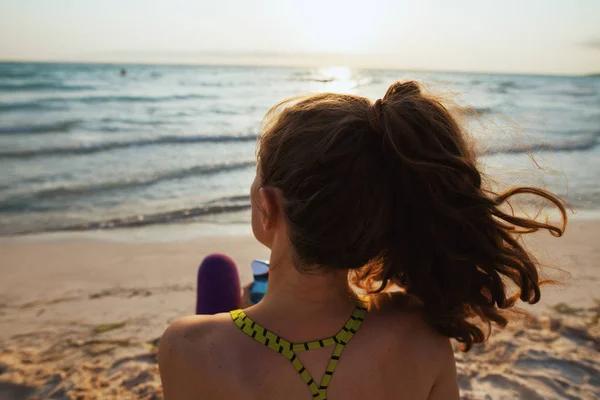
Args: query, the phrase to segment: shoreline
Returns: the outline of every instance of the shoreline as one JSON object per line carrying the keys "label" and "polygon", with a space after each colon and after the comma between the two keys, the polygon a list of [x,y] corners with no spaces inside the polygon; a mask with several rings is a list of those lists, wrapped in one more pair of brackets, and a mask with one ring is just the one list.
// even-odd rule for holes
{"label": "shoreline", "polygon": [[[37,242],[60,241],[64,240],[71,241],[87,240],[129,243],[158,243],[182,241],[189,241],[213,236],[226,237],[230,236],[235,237],[252,236],[250,221],[225,222],[221,221],[187,221],[170,223],[156,224],[140,227],[130,227],[68,231],[39,232],[24,234],[0,236],[0,246],[5,243],[16,242]],[[591,221],[600,221],[600,210],[587,210],[568,211],[568,218],[567,231],[572,223]]]}

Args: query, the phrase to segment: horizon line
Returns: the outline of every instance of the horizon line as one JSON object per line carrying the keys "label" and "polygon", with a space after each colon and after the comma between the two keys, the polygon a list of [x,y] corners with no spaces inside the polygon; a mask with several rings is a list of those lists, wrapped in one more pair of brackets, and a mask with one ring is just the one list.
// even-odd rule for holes
{"label": "horizon line", "polygon": [[[190,52],[170,52],[171,55],[222,57],[226,60],[189,60],[141,59],[133,60],[98,57],[99,55],[93,58],[79,57],[70,57],[62,60],[55,58],[4,58],[0,55],[0,63],[62,64],[124,65],[137,66],[153,65],[158,66],[238,67],[291,68],[306,68],[345,67],[352,69],[380,70],[414,72],[425,72],[475,74],[513,75],[536,76],[562,76],[581,77],[600,76],[600,71],[593,71],[582,73],[575,73],[516,71],[486,70],[438,69],[411,67],[404,67],[382,63],[387,65],[375,66],[366,64],[356,65],[340,60],[333,60],[326,62],[315,60],[296,63],[285,60],[285,57],[304,57],[309,56],[313,57],[324,56],[330,58],[342,57],[351,58],[363,58],[367,56],[378,57],[387,57],[383,55],[371,54],[319,53],[312,52],[296,53],[281,53],[258,51],[236,52],[226,52],[215,50],[210,51]],[[110,52],[115,55],[119,54],[155,56],[161,54],[166,56],[168,52],[149,52],[145,51],[129,52]],[[248,60],[249,57],[266,57],[266,60]],[[236,57],[243,57],[235,62],[226,62]]]}

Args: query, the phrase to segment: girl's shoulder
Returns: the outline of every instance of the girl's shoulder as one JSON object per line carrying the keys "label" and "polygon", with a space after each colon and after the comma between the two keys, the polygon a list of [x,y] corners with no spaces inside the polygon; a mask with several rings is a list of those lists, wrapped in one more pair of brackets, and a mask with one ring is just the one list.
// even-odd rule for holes
{"label": "girl's shoulder", "polygon": [[[171,324],[164,333],[160,340],[158,358],[164,393],[169,394],[171,398],[194,398],[197,393],[205,392],[211,388],[218,388],[223,377],[219,372],[222,368],[231,371],[232,365],[232,358],[226,350],[233,348],[240,337],[237,327],[233,324],[229,312],[215,315],[197,315],[181,318]],[[218,392],[212,394],[218,397]]]}
{"label": "girl's shoulder", "polygon": [[384,338],[390,343],[404,353],[408,352],[416,354],[428,355],[434,358],[443,354],[448,354],[448,349],[451,348],[449,338],[442,335],[434,329],[428,321],[420,303],[417,299],[400,292],[387,292],[369,296],[369,306],[368,317],[371,321],[371,333]]}
{"label": "girl's shoulder", "polygon": [[365,324],[366,341],[373,341],[376,337],[376,342],[384,345],[382,350],[378,352],[384,364],[389,366],[389,370],[394,372],[389,376],[414,376],[418,372],[422,382],[429,387],[433,388],[429,398],[436,399],[458,399],[458,393],[456,387],[456,373],[453,349],[449,338],[440,334],[428,322],[424,312],[419,301],[400,292],[395,293],[385,293],[370,297],[368,317],[370,323]]}

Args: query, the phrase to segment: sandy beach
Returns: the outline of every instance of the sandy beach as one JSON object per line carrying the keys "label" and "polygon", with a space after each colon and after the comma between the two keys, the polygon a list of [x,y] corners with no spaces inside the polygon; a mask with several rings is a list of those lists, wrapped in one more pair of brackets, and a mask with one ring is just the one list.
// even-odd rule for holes
{"label": "sandy beach", "polygon": [[[155,241],[108,240],[105,235],[48,235],[1,239],[0,247],[0,399],[48,398],[81,399],[162,399],[156,357],[156,345],[162,332],[171,321],[193,312],[196,268],[203,257],[214,252],[228,253],[239,264],[242,283],[251,280],[249,265],[252,258],[268,258],[268,251],[246,234],[221,236],[202,236],[191,240]],[[600,399],[600,246],[596,235],[600,232],[600,221],[591,219],[570,221],[565,237],[557,240],[546,233],[538,234],[526,243],[548,267],[543,270],[544,277],[559,279],[566,284],[544,288],[541,304],[523,308],[529,315],[514,316],[507,330],[494,330],[489,342],[465,354],[456,352],[462,399]]]}
{"label": "sandy beach", "polygon": [[[554,195],[563,200],[570,219],[564,237],[558,239],[545,230],[526,237],[523,244],[540,264],[541,300],[535,305],[519,303],[505,314],[510,323],[504,328],[492,327],[488,341],[465,353],[453,342],[462,400],[600,400],[600,23],[600,1],[409,2],[376,0],[371,2],[314,1],[145,1],[0,1],[0,57],[0,400],[163,399],[157,355],[162,334],[172,322],[195,313],[197,269],[205,257],[220,252],[236,261],[242,286],[253,282],[251,260],[270,258],[269,250],[254,240],[251,223],[257,185],[277,191],[272,208],[267,196],[263,209],[284,213],[303,260],[319,259],[326,250],[347,265],[363,263],[377,247],[410,272],[398,274],[437,311],[440,326],[451,320],[461,298],[496,297],[496,290],[472,293],[488,278],[497,285],[504,279],[457,270],[471,254],[480,264],[496,259],[514,265],[514,256],[479,242],[498,236],[485,220],[492,205],[509,214],[556,221]],[[388,348],[387,355],[402,364],[415,387],[426,387],[432,348],[423,352],[428,367]],[[361,379],[348,379],[364,390],[376,374],[359,361]],[[415,252],[407,263],[390,250],[390,239]],[[408,387],[390,379],[383,391],[410,398]],[[437,268],[446,285],[420,283]],[[260,368],[251,368],[252,376],[275,378]],[[441,253],[450,253],[456,265],[438,261]],[[505,227],[511,223],[493,210],[492,218]],[[457,324],[444,331],[463,338]],[[385,340],[370,339],[385,354]],[[240,374],[246,398],[250,381]],[[448,283],[459,293],[440,293]],[[256,323],[270,327],[267,320],[256,314]],[[345,393],[365,393],[350,385]],[[318,379],[309,361],[305,370]]]}

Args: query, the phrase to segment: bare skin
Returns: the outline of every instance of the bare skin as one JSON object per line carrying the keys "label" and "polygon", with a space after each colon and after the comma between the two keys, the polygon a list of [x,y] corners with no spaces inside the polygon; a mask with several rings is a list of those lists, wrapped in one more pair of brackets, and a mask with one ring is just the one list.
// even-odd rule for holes
{"label": "bare skin", "polygon": [[[453,353],[448,339],[436,333],[425,323],[418,310],[410,305],[402,293],[371,298],[368,312],[360,329],[346,346],[328,390],[328,399],[408,399],[453,400],[459,398]],[[312,398],[309,389],[286,358],[249,337],[239,330],[228,314],[185,317],[168,327],[160,342],[159,361],[165,399],[273,399],[306,400]],[[253,207],[253,230],[257,239],[271,249],[271,269],[267,294],[261,302],[245,310],[249,317],[289,341],[304,342],[333,336],[340,330],[354,310],[357,300],[349,286],[346,272],[304,274],[297,271],[293,263],[293,250],[289,244],[286,222],[281,212],[281,199],[276,190],[257,187],[256,182],[252,189]],[[330,358],[332,347],[302,352],[299,357],[314,379],[319,382]]]}

